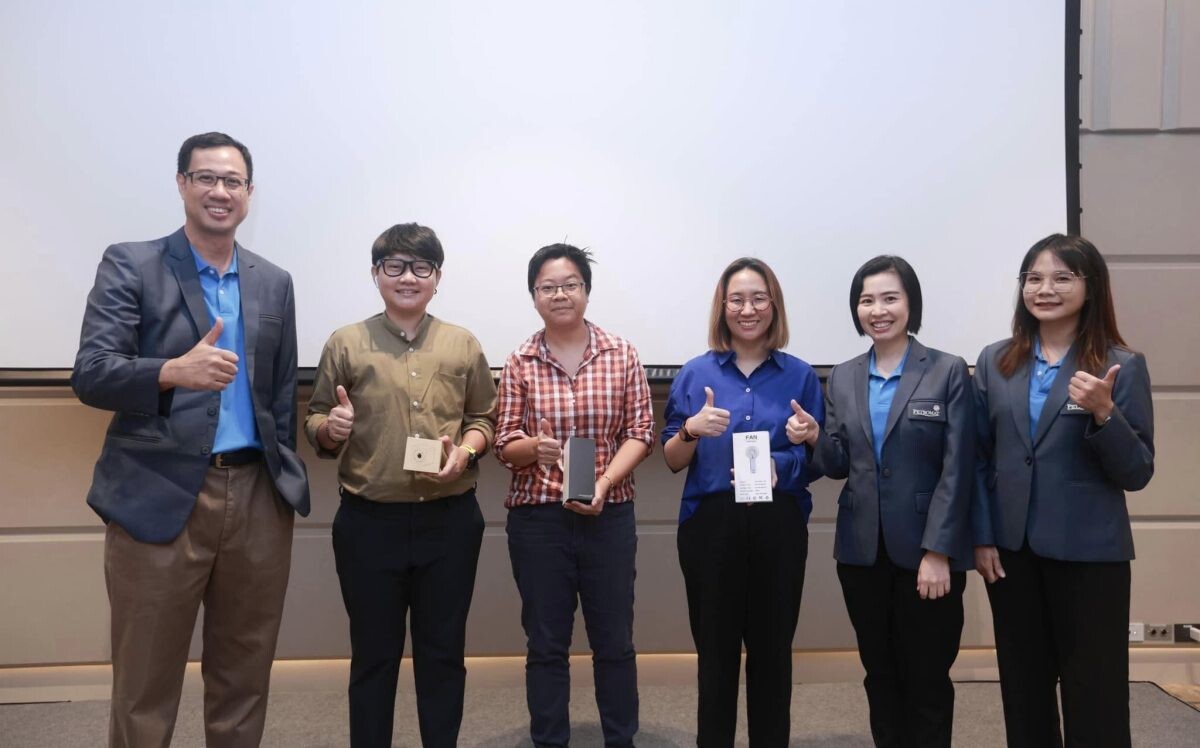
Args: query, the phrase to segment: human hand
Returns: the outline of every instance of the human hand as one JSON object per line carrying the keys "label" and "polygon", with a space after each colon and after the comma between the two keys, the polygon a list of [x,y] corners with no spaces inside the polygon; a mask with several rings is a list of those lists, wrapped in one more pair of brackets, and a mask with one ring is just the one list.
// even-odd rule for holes
{"label": "human hand", "polygon": [[442,483],[448,483],[458,479],[465,471],[469,458],[469,453],[455,444],[450,436],[442,435],[440,439],[444,452],[445,461],[441,470],[433,476],[436,481]]}
{"label": "human hand", "polygon": [[606,475],[602,475],[595,483],[594,496],[590,503],[575,501],[564,501],[564,508],[579,514],[587,516],[597,516],[603,511],[608,491],[611,487],[611,481]]}
{"label": "human hand", "polygon": [[713,437],[720,436],[728,427],[730,419],[730,414],[728,410],[715,407],[713,390],[707,386],[703,388],[706,394],[706,402],[695,414],[685,420],[683,426],[692,435],[698,437]]}
{"label": "human hand", "polygon": [[1102,425],[1110,416],[1114,407],[1112,392],[1120,365],[1111,366],[1103,378],[1098,378],[1085,371],[1076,371],[1068,385],[1068,393],[1071,400],[1091,413],[1097,425]]}
{"label": "human hand", "polygon": [[813,447],[816,442],[821,428],[813,416],[809,414],[798,404],[796,400],[792,399],[790,405],[793,411],[793,415],[786,422],[785,432],[790,442],[797,445],[806,443]]}
{"label": "human hand", "polygon": [[354,408],[343,385],[336,385],[336,395],[339,404],[332,408],[325,421],[326,433],[330,440],[339,443],[346,441],[350,436],[354,421]]}
{"label": "human hand", "polygon": [[548,419],[541,417],[537,436],[536,460],[539,465],[548,467],[558,464],[562,457],[561,443],[556,439]]}
{"label": "human hand", "polygon": [[239,358],[235,353],[215,347],[224,327],[223,317],[218,316],[209,332],[190,350],[181,356],[167,361],[159,371],[159,383],[162,388],[182,387],[195,390],[221,391],[236,378]]}
{"label": "human hand", "polygon": [[989,584],[994,583],[1000,579],[1005,578],[1006,574],[1000,562],[998,550],[993,544],[985,546],[976,546],[974,550],[976,570],[980,573]]}
{"label": "human hand", "polygon": [[944,554],[933,551],[926,551],[923,556],[917,572],[917,590],[921,599],[935,600],[949,594],[951,586],[948,557]]}

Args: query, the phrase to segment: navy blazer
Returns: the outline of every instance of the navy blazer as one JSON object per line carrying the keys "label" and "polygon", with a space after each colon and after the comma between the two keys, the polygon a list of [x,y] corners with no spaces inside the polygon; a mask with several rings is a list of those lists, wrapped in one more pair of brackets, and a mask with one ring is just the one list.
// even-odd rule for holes
{"label": "navy blazer", "polygon": [[[158,374],[165,360],[186,354],[211,329],[197,269],[183,229],[156,241],[112,245],[104,252],[86,308],[71,384],[82,403],[114,412],[94,474],[87,501],[105,522],[115,521],[133,537],[142,542],[169,542],[179,535],[191,513],[208,468],[220,404],[220,393],[179,388],[159,392]],[[248,372],[257,426],[268,468],[280,496],[303,516],[309,513],[309,493],[305,467],[295,452],[297,351],[293,286],[288,273],[239,245],[239,281],[246,357],[237,364]]]}
{"label": "navy blazer", "polygon": [[964,359],[925,347],[913,337],[886,423],[881,461],[877,465],[868,396],[869,352],[835,367],[828,378],[826,400],[826,425],[819,435],[814,452],[814,465],[829,478],[848,478],[839,496],[834,555],[839,562],[868,567],[876,562],[881,526],[887,554],[898,567],[917,570],[926,549],[948,555],[952,570],[961,571],[974,567],[969,520],[974,478],[974,406],[968,369]]}
{"label": "navy blazer", "polygon": [[1007,380],[997,369],[997,361],[1010,341],[1005,339],[989,346],[980,353],[974,377],[978,424],[977,493],[972,516],[974,543],[1019,550],[1027,539],[1032,551],[1042,557],[1071,561],[1111,562],[1133,560],[1134,550],[1125,493],[1145,487],[1154,471],[1153,418],[1150,381],[1144,356],[1122,348],[1109,347],[1105,369],[1120,363],[1113,391],[1114,408],[1110,421],[1098,428],[1090,413],[1068,400],[1067,385],[1077,369],[1077,350],[1074,344],[1065,355],[1031,439],[1029,413],[1029,388],[1032,357]]}

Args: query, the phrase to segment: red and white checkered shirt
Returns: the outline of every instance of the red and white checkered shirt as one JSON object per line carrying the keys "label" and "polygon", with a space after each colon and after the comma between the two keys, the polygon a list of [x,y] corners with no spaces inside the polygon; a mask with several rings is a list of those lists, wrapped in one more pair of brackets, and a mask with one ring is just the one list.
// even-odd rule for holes
{"label": "red and white checkered shirt", "polygon": [[[547,418],[558,440],[572,436],[596,439],[596,477],[601,476],[621,444],[632,438],[653,447],[653,416],[649,386],[636,350],[627,341],[607,333],[585,319],[591,338],[582,363],[573,380],[546,346],[544,330],[537,332],[507,358],[501,375],[494,454],[513,473],[505,507],[562,501],[563,472],[560,466],[544,467],[535,462],[522,469],[500,456],[508,443],[537,434],[540,418]],[[632,474],[611,487],[605,499],[611,504],[633,500],[636,491]]]}

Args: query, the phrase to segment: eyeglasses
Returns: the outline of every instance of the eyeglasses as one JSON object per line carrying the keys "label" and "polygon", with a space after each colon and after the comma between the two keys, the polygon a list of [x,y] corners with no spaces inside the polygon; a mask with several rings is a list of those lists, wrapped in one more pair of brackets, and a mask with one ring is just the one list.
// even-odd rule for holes
{"label": "eyeglasses", "polygon": [[732,296],[725,299],[724,304],[727,309],[732,312],[741,312],[748,301],[755,311],[764,311],[771,306],[772,298],[765,294],[756,294],[748,300],[740,296]]}
{"label": "eyeglasses", "polygon": [[418,259],[414,260],[407,260],[391,258],[386,258],[376,262],[376,267],[381,269],[384,274],[390,277],[400,277],[410,270],[415,277],[424,279],[431,276],[437,268],[436,264],[431,261]]}
{"label": "eyeglasses", "polygon": [[1028,293],[1037,292],[1049,278],[1051,289],[1060,293],[1070,291],[1074,286],[1076,282],[1087,277],[1068,271],[1056,271],[1049,276],[1036,272],[1028,271],[1020,274],[1018,279],[1024,291]]}
{"label": "eyeglasses", "polygon": [[560,288],[566,296],[574,295],[584,286],[581,282],[573,281],[562,284],[546,284],[539,286],[535,289],[540,296],[544,298],[551,298],[555,296]]}
{"label": "eyeglasses", "polygon": [[232,176],[221,176],[208,172],[197,172],[196,171],[183,173],[184,177],[191,180],[193,184],[197,184],[207,189],[215,188],[218,182],[223,182],[227,191],[232,192],[239,192],[248,187],[251,180]]}

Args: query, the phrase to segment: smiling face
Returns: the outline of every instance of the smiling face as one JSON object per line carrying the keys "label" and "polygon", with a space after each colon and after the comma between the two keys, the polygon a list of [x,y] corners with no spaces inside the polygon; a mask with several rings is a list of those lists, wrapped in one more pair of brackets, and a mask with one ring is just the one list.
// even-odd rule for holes
{"label": "smiling face", "polygon": [[[765,278],[756,271],[748,268],[739,271],[730,276],[725,288],[724,320],[730,331],[731,341],[735,347],[766,347],[766,339],[774,317],[774,309]],[[742,302],[740,310],[736,311],[730,308],[731,301],[735,306],[738,301]],[[755,309],[756,304],[765,308]]]}
{"label": "smiling face", "polygon": [[908,333],[909,310],[908,299],[900,276],[896,272],[890,271],[874,274],[864,278],[856,309],[859,322],[865,334],[869,336],[875,344],[886,344],[906,337]]}
{"label": "smiling face", "polygon": [[[534,306],[548,328],[563,330],[572,329],[582,324],[587,307],[589,298],[580,272],[574,261],[566,257],[560,257],[543,262],[534,282]],[[575,289],[571,294],[559,286],[577,284]],[[543,287],[553,287],[553,294],[548,296],[541,291]]]}
{"label": "smiling face", "polygon": [[[416,276],[411,267],[406,267],[402,275],[395,277],[386,274],[378,263],[372,269],[372,274],[384,303],[389,317],[395,319],[409,319],[422,317],[435,292],[441,276],[440,269],[434,271],[429,277],[421,278]],[[394,253],[388,259],[411,261],[421,259],[407,253]]]}
{"label": "smiling face", "polygon": [[[237,191],[231,192],[220,179],[211,187],[206,187],[180,174],[176,174],[177,185],[185,208],[185,224],[188,235],[196,239],[232,239],[238,226],[247,216],[253,188],[253,183]],[[220,177],[236,177],[246,181],[248,177],[247,164],[237,148],[230,146],[211,147],[192,150],[187,172],[194,174],[210,174]]]}
{"label": "smiling face", "polygon": [[1072,322],[1077,323],[1087,295],[1086,280],[1075,275],[1066,264],[1051,251],[1047,250],[1040,253],[1027,270],[1030,280],[1023,283],[1021,291],[1024,305],[1040,324]]}

